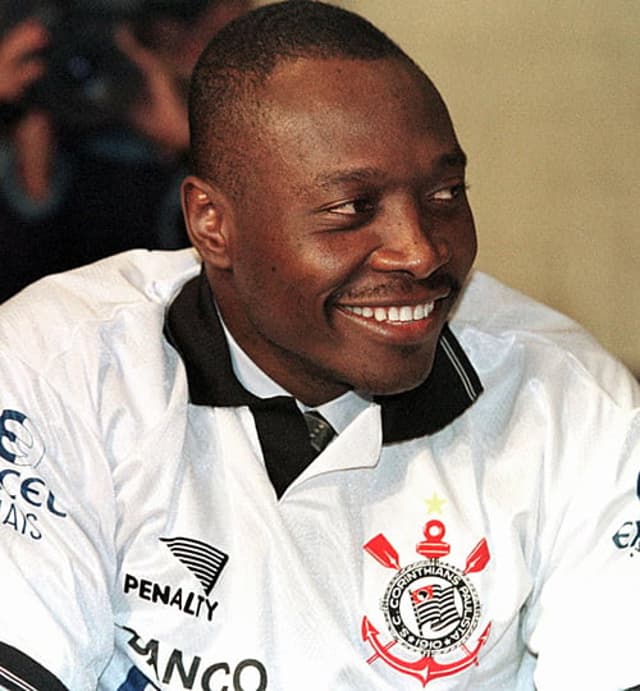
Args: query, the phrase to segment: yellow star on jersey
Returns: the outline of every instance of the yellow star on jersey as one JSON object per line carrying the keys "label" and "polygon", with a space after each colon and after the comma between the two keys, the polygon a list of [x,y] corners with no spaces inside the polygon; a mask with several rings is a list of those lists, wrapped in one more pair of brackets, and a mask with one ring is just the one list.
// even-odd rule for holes
{"label": "yellow star on jersey", "polygon": [[433,513],[442,514],[442,506],[446,503],[446,499],[440,497],[434,492],[430,498],[426,499],[427,512],[431,514]]}

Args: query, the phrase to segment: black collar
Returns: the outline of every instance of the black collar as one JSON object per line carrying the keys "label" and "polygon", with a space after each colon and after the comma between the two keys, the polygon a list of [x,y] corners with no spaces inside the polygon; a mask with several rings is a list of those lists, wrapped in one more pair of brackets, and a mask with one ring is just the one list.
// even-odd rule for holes
{"label": "black collar", "polygon": [[[214,406],[251,406],[261,401],[242,387],[233,372],[229,350],[204,271],[200,275],[187,283],[170,306],[165,323],[165,336],[182,357],[186,368],[191,402],[197,405]],[[460,415],[475,401],[482,391],[480,380],[459,343],[446,325],[440,337],[432,370],[427,380],[413,390],[397,395],[375,397],[382,409],[383,443],[388,444],[433,434],[444,428]]]}

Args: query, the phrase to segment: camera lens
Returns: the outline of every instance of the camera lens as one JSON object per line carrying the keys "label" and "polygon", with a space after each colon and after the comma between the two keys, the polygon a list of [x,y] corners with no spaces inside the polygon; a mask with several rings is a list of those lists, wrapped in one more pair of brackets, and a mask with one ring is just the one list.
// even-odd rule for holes
{"label": "camera lens", "polygon": [[77,128],[89,128],[123,120],[144,84],[142,76],[137,68],[115,45],[113,36],[116,18],[99,15],[75,12],[64,17],[51,28],[51,45],[47,55],[48,70],[46,75],[34,88],[31,95],[32,100],[48,108],[62,124]]}

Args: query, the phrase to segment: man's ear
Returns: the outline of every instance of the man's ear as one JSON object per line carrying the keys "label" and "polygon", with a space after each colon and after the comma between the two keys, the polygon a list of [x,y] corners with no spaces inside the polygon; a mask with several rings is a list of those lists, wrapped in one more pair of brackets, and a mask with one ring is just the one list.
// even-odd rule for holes
{"label": "man's ear", "polygon": [[224,195],[211,185],[199,178],[190,174],[183,182],[181,188],[181,200],[187,231],[191,242],[198,251],[204,262],[218,269],[227,269],[231,266],[229,240],[229,231],[232,223],[231,210]]}

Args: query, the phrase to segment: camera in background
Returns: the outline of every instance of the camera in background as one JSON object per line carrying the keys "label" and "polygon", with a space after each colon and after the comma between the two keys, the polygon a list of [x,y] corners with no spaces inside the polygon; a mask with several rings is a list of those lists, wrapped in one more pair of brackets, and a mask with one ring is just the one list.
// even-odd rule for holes
{"label": "camera in background", "polygon": [[45,108],[53,115],[59,127],[84,130],[124,122],[132,104],[144,87],[144,78],[138,69],[115,45],[114,29],[127,22],[143,44],[147,42],[147,33],[151,20],[157,17],[170,17],[182,22],[190,22],[212,4],[210,0],[4,0],[0,6],[0,37],[14,26],[30,17],[38,18],[49,31],[50,44],[42,54],[47,64],[47,74],[28,90],[22,102],[3,109],[0,118],[5,122],[19,116],[28,107],[37,106]]}
{"label": "camera in background", "polygon": [[13,107],[15,117],[27,107],[40,106],[51,112],[60,127],[87,129],[121,121],[144,83],[139,71],[114,44],[114,28],[120,23],[134,19],[134,13],[123,8],[116,9],[96,3],[82,2],[77,3],[34,0],[6,0],[4,10],[0,12],[0,35],[4,35],[10,28],[30,17],[38,18],[49,31],[50,44],[42,53],[47,65],[47,74],[27,91],[22,102]]}

